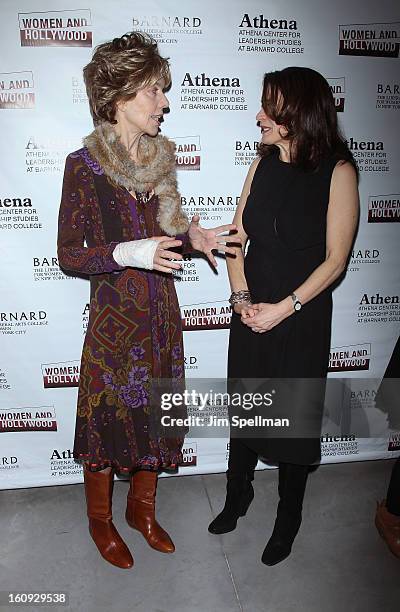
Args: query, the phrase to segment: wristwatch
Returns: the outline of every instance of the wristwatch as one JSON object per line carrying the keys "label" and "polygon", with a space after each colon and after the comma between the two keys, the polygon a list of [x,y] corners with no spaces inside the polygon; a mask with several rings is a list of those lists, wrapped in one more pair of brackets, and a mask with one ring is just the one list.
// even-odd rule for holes
{"label": "wristwatch", "polygon": [[292,293],[291,296],[293,303],[293,307],[296,312],[301,310],[302,306],[302,304],[298,298],[295,293]]}

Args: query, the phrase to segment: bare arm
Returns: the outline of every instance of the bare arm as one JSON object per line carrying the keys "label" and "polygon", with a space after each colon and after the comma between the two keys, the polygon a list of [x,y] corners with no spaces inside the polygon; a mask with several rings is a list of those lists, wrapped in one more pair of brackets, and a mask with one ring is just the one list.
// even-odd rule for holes
{"label": "bare arm", "polygon": [[[302,304],[306,304],[334,282],[344,270],[356,230],[359,212],[359,200],[356,175],[355,170],[349,162],[337,164],[332,175],[329,202],[327,216],[326,245],[326,258],[299,287],[294,287],[293,290]],[[290,295],[276,304],[269,304],[261,305],[260,311],[252,317],[244,321],[256,331],[267,331],[293,313],[293,303]]]}
{"label": "bare arm", "polygon": [[240,237],[241,245],[234,248],[235,252],[235,256],[226,258],[228,274],[231,288],[232,291],[247,290],[248,288],[244,273],[244,251],[247,241],[247,235],[243,229],[242,218],[243,211],[245,207],[255,172],[261,158],[256,158],[252,163],[247,174],[239,201],[232,223],[236,225],[237,231],[236,236]]}
{"label": "bare arm", "polygon": [[[355,170],[349,162],[335,166],[332,177],[327,217],[326,246],[326,260],[317,267],[304,283],[294,290],[300,301],[304,304],[311,300],[333,283],[344,270],[353,240],[358,220],[359,210],[359,200]],[[291,296],[285,300],[293,310]]]}

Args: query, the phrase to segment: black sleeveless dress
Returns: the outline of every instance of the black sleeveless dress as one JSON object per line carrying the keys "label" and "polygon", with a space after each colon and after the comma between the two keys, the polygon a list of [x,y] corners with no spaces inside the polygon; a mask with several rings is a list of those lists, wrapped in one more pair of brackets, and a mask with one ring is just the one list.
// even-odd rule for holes
{"label": "black sleeveless dress", "polygon": [[[263,302],[276,303],[290,295],[326,258],[326,220],[331,178],[337,159],[326,159],[315,172],[304,172],[292,164],[281,161],[277,149],[270,155],[262,158],[257,167],[243,214],[243,227],[249,238],[249,245],[244,264],[245,275],[253,303]],[[329,287],[271,330],[263,333],[256,333],[241,322],[239,315],[233,313],[230,330],[228,361],[228,379],[244,378],[313,379],[322,381],[325,388],[329,357],[332,310],[332,291]],[[313,434],[306,433],[305,437],[273,438],[266,429],[262,431],[262,437],[245,440],[246,445],[271,462],[309,464],[320,461],[320,426],[316,435],[315,423],[322,420],[324,394],[320,389],[316,408],[315,400],[310,405],[302,392],[302,400],[294,392],[292,405],[284,407],[297,423],[314,422]]]}

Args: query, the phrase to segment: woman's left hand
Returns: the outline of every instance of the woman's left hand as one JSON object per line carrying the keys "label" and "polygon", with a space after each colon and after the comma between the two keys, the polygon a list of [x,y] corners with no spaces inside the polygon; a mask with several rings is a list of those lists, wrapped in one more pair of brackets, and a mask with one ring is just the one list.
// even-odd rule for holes
{"label": "woman's left hand", "polygon": [[285,304],[283,302],[275,304],[267,303],[260,303],[251,305],[256,312],[253,316],[242,317],[241,321],[255,332],[259,333],[263,333],[270,330],[277,325],[291,314],[290,310],[287,309]]}
{"label": "woman's left hand", "polygon": [[[199,223],[200,219],[199,215],[194,215],[189,225],[188,234],[192,247],[197,251],[204,253],[208,258],[212,265],[217,267],[217,263],[212,253],[213,250],[216,250],[235,255],[237,246],[241,246],[241,242],[239,236],[220,236],[221,233],[238,229],[235,224],[222,225],[214,228],[206,229],[201,227]],[[236,247],[225,246],[227,242],[232,243],[236,243]]]}

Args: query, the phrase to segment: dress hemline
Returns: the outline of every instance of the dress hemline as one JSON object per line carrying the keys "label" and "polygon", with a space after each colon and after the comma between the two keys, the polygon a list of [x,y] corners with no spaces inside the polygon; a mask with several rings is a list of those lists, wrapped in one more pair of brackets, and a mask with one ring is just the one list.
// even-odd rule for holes
{"label": "dress hemline", "polygon": [[171,470],[175,470],[184,465],[183,458],[174,462],[165,463],[159,460],[154,461],[146,460],[138,461],[136,464],[129,467],[122,466],[117,460],[105,460],[101,463],[97,463],[86,459],[90,455],[81,453],[79,454],[74,454],[74,458],[76,462],[87,464],[89,471],[100,471],[109,467],[113,468],[117,472],[130,473],[141,469],[150,471]]}

